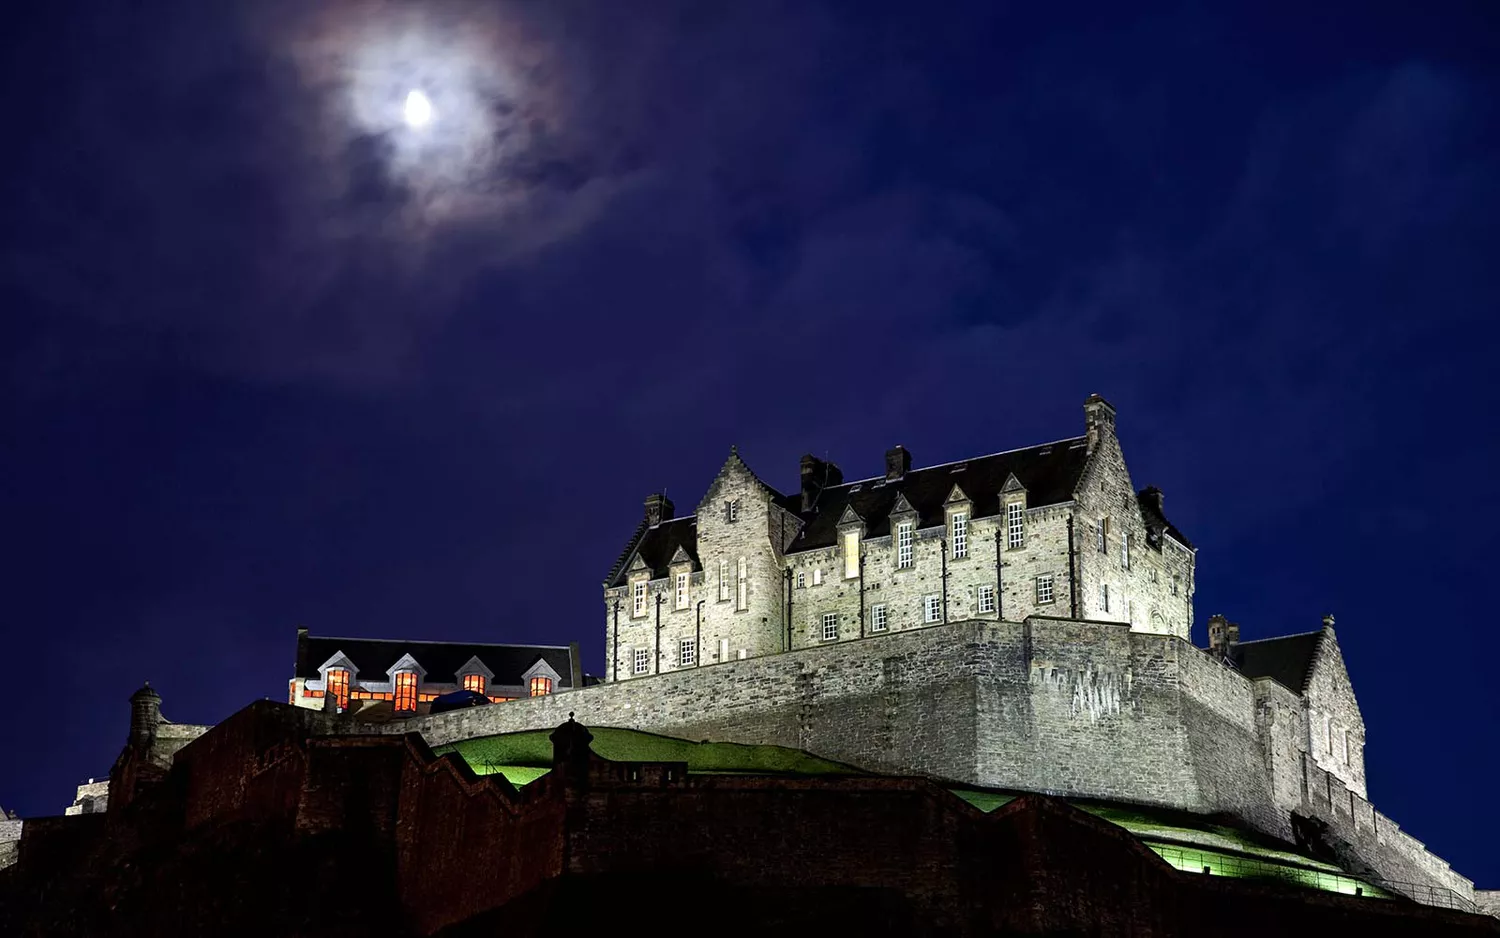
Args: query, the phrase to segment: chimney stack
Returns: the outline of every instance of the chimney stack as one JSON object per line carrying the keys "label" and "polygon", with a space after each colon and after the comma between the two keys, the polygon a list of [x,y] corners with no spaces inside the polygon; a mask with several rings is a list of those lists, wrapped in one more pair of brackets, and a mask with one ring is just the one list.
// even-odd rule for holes
{"label": "chimney stack", "polygon": [[662,522],[673,518],[674,506],[664,493],[649,495],[645,501],[645,521],[650,526],[656,526]]}
{"label": "chimney stack", "polygon": [[148,681],[130,697],[131,709],[131,719],[129,743],[132,747],[141,750],[149,749],[153,745],[157,735],[157,727],[161,721],[160,710],[161,696],[150,686]]}
{"label": "chimney stack", "polygon": [[911,468],[911,455],[903,446],[898,445],[886,452],[885,459],[885,477],[887,481],[893,481],[901,479]]}
{"label": "chimney stack", "polygon": [[841,470],[833,463],[819,459],[811,454],[806,454],[801,459],[800,467],[801,503],[801,512],[810,512],[816,504],[819,496],[824,489],[840,485],[843,481]]}
{"label": "chimney stack", "polygon": [[1090,395],[1085,404],[1085,410],[1087,434],[1087,452],[1092,454],[1104,434],[1114,435],[1116,411],[1101,395],[1096,393]]}

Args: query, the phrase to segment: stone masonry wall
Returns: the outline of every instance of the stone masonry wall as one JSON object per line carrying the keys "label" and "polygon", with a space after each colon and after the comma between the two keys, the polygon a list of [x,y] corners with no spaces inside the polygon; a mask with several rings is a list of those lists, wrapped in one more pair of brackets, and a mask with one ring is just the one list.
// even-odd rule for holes
{"label": "stone masonry wall", "polygon": [[[1309,707],[1308,719],[1310,753],[1318,766],[1338,778],[1340,782],[1361,797],[1367,794],[1364,765],[1365,725],[1337,643],[1326,638],[1319,643],[1306,690]],[[1326,636],[1333,637],[1331,627]]]}

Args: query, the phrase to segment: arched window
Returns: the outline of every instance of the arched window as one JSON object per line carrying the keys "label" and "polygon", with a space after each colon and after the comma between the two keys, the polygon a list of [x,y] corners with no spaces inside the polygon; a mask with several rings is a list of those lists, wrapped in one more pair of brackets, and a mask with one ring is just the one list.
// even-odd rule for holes
{"label": "arched window", "polygon": [[395,686],[393,702],[395,712],[408,712],[415,711],[417,702],[417,673],[409,671],[395,673]]}
{"label": "arched window", "polygon": [[463,690],[470,691],[481,693],[485,692],[485,678],[483,674],[468,674],[463,676]]}
{"label": "arched window", "polygon": [[542,676],[537,676],[530,679],[529,692],[532,697],[542,696],[551,694],[553,689],[553,682],[550,677]]}
{"label": "arched window", "polygon": [[334,696],[340,709],[347,708],[349,699],[350,673],[347,669],[338,668],[326,671],[326,692]]}

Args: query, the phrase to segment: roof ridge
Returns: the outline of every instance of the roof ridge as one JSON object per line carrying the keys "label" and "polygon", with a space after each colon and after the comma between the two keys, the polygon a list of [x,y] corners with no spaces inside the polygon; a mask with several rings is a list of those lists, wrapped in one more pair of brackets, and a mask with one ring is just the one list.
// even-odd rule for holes
{"label": "roof ridge", "polygon": [[605,589],[609,587],[623,569],[629,558],[638,545],[641,539],[649,528],[646,519],[642,518],[634,532],[628,540],[626,545],[612,566],[604,581]]}
{"label": "roof ridge", "polygon": [[379,642],[402,645],[415,644],[426,644],[456,646],[478,646],[492,648],[518,648],[569,649],[571,645],[560,645],[517,643],[508,643],[403,639],[362,638],[353,636],[317,636],[309,634],[308,640]]}
{"label": "roof ridge", "polygon": [[1234,644],[1239,645],[1257,644],[1266,642],[1321,635],[1322,629],[1303,632],[1246,641],[1237,642]]}
{"label": "roof ridge", "polygon": [[[957,459],[909,470],[904,474],[903,478],[921,472],[966,463],[970,463],[989,458],[1057,445],[1087,439],[1087,436],[1075,436],[1047,442],[1018,447],[977,456]],[[887,479],[883,474],[861,479],[847,481],[837,486],[829,486],[824,490],[831,490],[874,481]]]}

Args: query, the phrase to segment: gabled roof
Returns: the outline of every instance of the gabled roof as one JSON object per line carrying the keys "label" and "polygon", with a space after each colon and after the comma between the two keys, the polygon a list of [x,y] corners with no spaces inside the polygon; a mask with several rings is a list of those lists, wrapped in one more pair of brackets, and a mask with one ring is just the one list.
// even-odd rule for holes
{"label": "gabled roof", "polygon": [[341,652],[358,671],[357,679],[384,681],[389,669],[407,654],[426,671],[426,680],[436,683],[456,683],[459,671],[475,657],[492,673],[492,683],[504,686],[522,686],[522,675],[541,658],[560,676],[559,687],[571,687],[572,666],[569,646],[434,642],[313,636],[299,631],[296,678],[319,679],[318,667]]}
{"label": "gabled roof", "polygon": [[1070,501],[1087,459],[1086,438],[1079,437],[907,472],[902,478],[888,482],[883,476],[824,489],[813,512],[800,512],[800,497],[782,497],[781,506],[804,520],[804,529],[788,549],[788,553],[834,546],[836,539],[836,526],[846,507],[853,507],[866,522],[868,538],[890,534],[889,514],[897,508],[898,499],[904,498],[918,515],[918,528],[944,524],[944,505],[956,484],[972,502],[974,518],[998,515],[1000,493],[1012,474],[1026,488],[1029,507],[1037,507]]}
{"label": "gabled roof", "polygon": [[691,561],[693,571],[702,569],[696,550],[696,515],[668,520],[644,529],[617,563],[605,583],[606,588],[623,585],[628,579],[629,569],[638,559],[651,571],[650,575],[653,579],[667,576],[675,555],[681,549]]}
{"label": "gabled roof", "polygon": [[1305,691],[1313,662],[1323,636],[1322,630],[1288,636],[1233,644],[1231,655],[1241,674],[1253,679],[1263,677],[1271,678],[1297,694]]}

